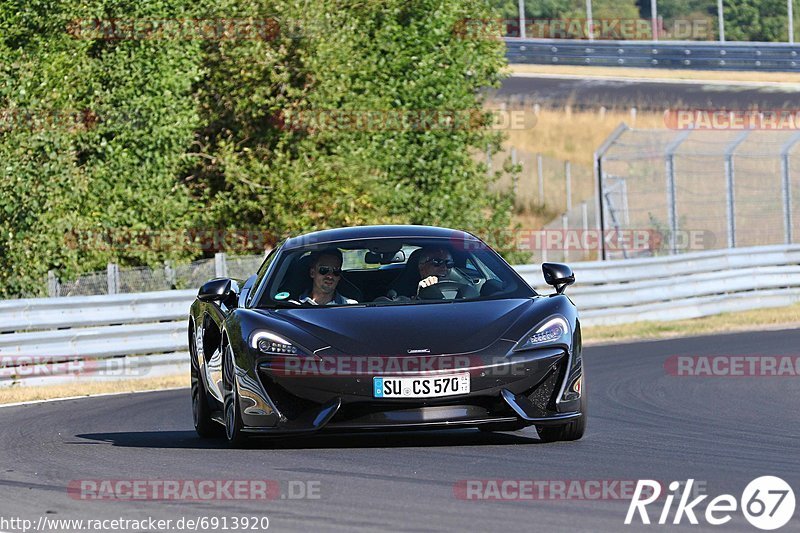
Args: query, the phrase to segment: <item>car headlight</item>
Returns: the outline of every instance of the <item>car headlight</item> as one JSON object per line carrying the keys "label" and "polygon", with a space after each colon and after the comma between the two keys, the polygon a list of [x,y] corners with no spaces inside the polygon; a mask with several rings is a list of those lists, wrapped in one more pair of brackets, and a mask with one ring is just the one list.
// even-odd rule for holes
{"label": "car headlight", "polygon": [[256,349],[265,354],[278,355],[296,355],[299,349],[289,341],[279,336],[269,332],[262,331],[252,335],[251,340],[251,346]]}
{"label": "car headlight", "polygon": [[514,349],[516,351],[530,349],[542,345],[556,342],[568,336],[570,329],[566,319],[560,316],[551,318],[526,335],[517,345]]}

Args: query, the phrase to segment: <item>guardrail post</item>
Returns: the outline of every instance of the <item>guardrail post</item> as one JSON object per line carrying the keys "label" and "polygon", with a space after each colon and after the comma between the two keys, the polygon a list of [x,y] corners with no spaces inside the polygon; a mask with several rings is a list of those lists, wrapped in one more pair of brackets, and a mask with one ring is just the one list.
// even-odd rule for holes
{"label": "guardrail post", "polygon": [[725,154],[724,166],[726,181],[727,218],[728,248],[735,248],[736,244],[735,205],[735,172],[733,158],[734,153],[736,149],[749,135],[749,131],[745,130],[735,138],[726,149]]}
{"label": "guardrail post", "polygon": [[537,170],[538,180],[539,198],[539,202],[540,206],[545,206],[544,193],[543,165],[543,159],[542,154],[537,154]]}
{"label": "guardrail post", "polygon": [[215,276],[219,278],[220,277],[228,277],[227,270],[226,254],[221,252],[215,253]]}
{"label": "guardrail post", "polygon": [[[512,190],[514,198],[516,202],[516,197],[518,190],[518,185],[519,175],[515,170],[512,174]],[[518,160],[517,151],[515,147],[511,147],[511,162],[514,167],[518,164]]]}
{"label": "guardrail post", "polygon": [[115,294],[119,294],[119,268],[117,264],[113,263],[107,263],[107,291],[109,295]]}
{"label": "guardrail post", "polygon": [[566,210],[570,212],[572,208],[571,189],[571,165],[570,161],[565,161],[565,175],[566,197]]}
{"label": "guardrail post", "polygon": [[171,290],[176,288],[176,274],[169,261],[167,261],[164,266],[165,276],[166,282]]}
{"label": "guardrail post", "polygon": [[782,193],[783,205],[784,222],[785,244],[791,244],[793,240],[792,229],[792,205],[790,173],[791,172],[789,156],[793,146],[800,140],[800,132],[793,135],[783,146],[780,153],[781,159]]}
{"label": "guardrail post", "polygon": [[60,288],[59,281],[55,274],[54,270],[49,270],[47,274],[48,286],[48,297],[56,297],[60,296]]}

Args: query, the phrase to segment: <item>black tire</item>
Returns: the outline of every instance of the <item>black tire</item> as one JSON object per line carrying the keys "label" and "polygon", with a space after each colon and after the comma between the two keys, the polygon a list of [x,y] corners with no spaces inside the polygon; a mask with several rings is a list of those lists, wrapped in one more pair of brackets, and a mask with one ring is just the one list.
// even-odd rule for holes
{"label": "black tire", "polygon": [[211,419],[211,410],[208,404],[207,395],[203,379],[200,374],[199,364],[197,358],[195,337],[194,332],[190,333],[189,352],[190,353],[191,389],[192,409],[194,426],[198,435],[203,438],[214,438],[221,437],[223,433],[221,425]]}
{"label": "black tire", "polygon": [[537,431],[541,441],[545,442],[568,441],[574,441],[582,438],[586,429],[588,413],[587,412],[588,403],[585,388],[581,396],[580,404],[581,416],[577,419],[565,424],[556,426],[537,426]]}
{"label": "black tire", "polygon": [[243,423],[241,418],[239,401],[237,388],[234,381],[234,374],[233,353],[229,344],[225,346],[225,356],[223,368],[224,398],[224,408],[225,434],[228,441],[233,447],[244,447],[249,440],[247,435],[243,431]]}

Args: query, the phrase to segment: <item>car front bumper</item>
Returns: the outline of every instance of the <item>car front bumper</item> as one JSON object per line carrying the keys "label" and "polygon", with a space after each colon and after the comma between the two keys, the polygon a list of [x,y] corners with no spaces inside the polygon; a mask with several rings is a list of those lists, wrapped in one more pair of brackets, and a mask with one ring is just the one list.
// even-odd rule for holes
{"label": "car front bumper", "polygon": [[[566,390],[581,376],[580,361],[574,361],[569,351],[561,346],[498,356],[483,355],[451,355],[435,356],[438,370],[425,372],[353,371],[353,364],[344,373],[341,368],[322,372],[319,366],[300,366],[293,360],[289,366],[285,360],[263,358],[258,360],[254,372],[237,376],[242,417],[246,432],[262,434],[299,433],[327,430],[331,431],[455,427],[471,427],[502,424],[517,425],[561,425],[581,416],[579,394]],[[464,373],[470,373],[470,393],[430,398],[374,398],[372,385],[374,377],[410,377]],[[370,368],[367,364],[355,368]]]}

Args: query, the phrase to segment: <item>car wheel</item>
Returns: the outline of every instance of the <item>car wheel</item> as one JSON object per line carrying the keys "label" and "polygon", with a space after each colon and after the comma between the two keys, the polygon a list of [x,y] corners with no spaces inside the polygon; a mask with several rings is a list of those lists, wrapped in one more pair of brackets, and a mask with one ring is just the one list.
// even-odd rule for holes
{"label": "car wheel", "polygon": [[190,336],[190,353],[191,393],[193,420],[195,429],[198,435],[203,438],[210,438],[222,436],[222,427],[211,419],[211,410],[208,404],[207,395],[203,380],[200,371],[196,349],[196,342],[193,332]]}
{"label": "car wheel", "polygon": [[233,351],[229,344],[225,348],[225,362],[223,368],[223,381],[225,389],[224,412],[225,428],[225,432],[228,442],[235,447],[242,447],[248,441],[247,436],[243,431],[243,424],[239,410],[240,408],[237,387],[235,386],[234,375]]}
{"label": "car wheel", "polygon": [[581,416],[577,419],[565,424],[557,426],[537,426],[537,431],[541,440],[545,442],[568,441],[574,441],[582,438],[586,429],[588,412],[587,411],[588,403],[586,394],[584,389],[580,402]]}

